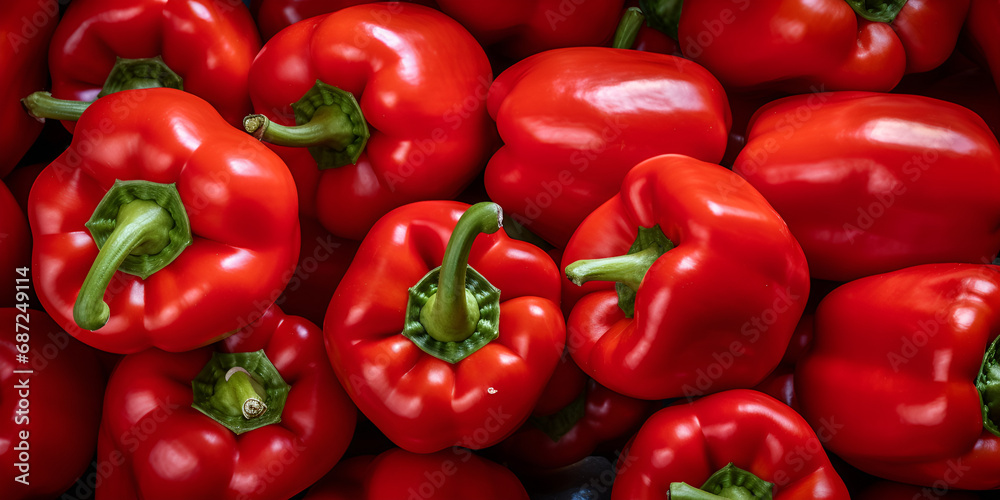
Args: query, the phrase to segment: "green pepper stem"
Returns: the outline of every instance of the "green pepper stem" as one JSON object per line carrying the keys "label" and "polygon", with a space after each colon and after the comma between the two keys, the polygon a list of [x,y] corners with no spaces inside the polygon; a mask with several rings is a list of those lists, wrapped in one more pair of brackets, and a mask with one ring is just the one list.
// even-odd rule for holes
{"label": "green pepper stem", "polygon": [[300,147],[323,146],[338,150],[344,149],[355,141],[356,137],[353,131],[353,125],[348,115],[335,106],[323,106],[316,109],[310,121],[302,125],[286,126],[272,122],[266,116],[257,114],[247,116],[244,120],[244,129],[255,137],[265,142],[281,146]]}
{"label": "green pepper stem", "polygon": [[750,472],[736,467],[732,462],[710,476],[699,490],[683,482],[672,482],[669,489],[669,499],[674,500],[718,500],[722,499],[737,500],[772,500],[774,484],[763,480]]}
{"label": "green pepper stem", "polygon": [[480,315],[480,308],[477,300],[473,294],[466,286],[466,276],[469,254],[475,239],[480,233],[493,234],[502,227],[502,211],[499,205],[489,202],[482,202],[472,206],[461,216],[454,229],[446,247],[440,270],[437,290],[428,300],[420,312],[420,322],[431,337],[441,342],[460,342],[470,337],[475,331]]}
{"label": "green pepper stem", "polygon": [[655,261],[662,255],[663,251],[655,247],[650,247],[635,253],[599,259],[589,259],[573,262],[566,267],[565,272],[568,278],[575,284],[579,286],[589,281],[612,281],[624,284],[632,290],[637,291],[642,280],[646,273]]}
{"label": "green pepper stem", "polygon": [[683,4],[683,0],[640,0],[639,5],[644,15],[649,26],[668,35],[676,41],[678,38],[678,30]]}
{"label": "green pepper stem", "polygon": [[232,353],[214,352],[209,361],[192,381],[192,407],[237,434],[242,434],[262,427],[280,422],[290,388],[262,349],[255,352],[242,352]]}
{"label": "green pepper stem", "polygon": [[262,416],[267,410],[267,406],[264,401],[264,390],[249,376],[247,371],[241,367],[234,367],[227,372],[225,377],[216,387],[216,391],[212,398],[214,406],[218,408],[224,408],[228,414],[235,415],[240,414],[245,419],[250,420]]}
{"label": "green pepper stem", "polygon": [[611,47],[622,49],[631,49],[635,43],[635,40],[645,21],[645,16],[639,7],[629,7],[623,15],[615,32]]}
{"label": "green pepper stem", "polygon": [[91,102],[68,100],[53,98],[50,92],[42,91],[38,91],[29,95],[21,100],[23,105],[31,116],[37,119],[53,119],[60,120],[77,121],[85,110],[88,108]]}
{"label": "green pepper stem", "polygon": [[887,23],[892,23],[906,4],[907,0],[845,0],[859,16],[869,21]]}
{"label": "green pepper stem", "polygon": [[732,488],[722,492],[719,496],[688,485],[687,483],[680,482],[678,483],[671,483],[669,491],[669,500],[676,500],[756,500],[755,496],[744,488]]}
{"label": "green pepper stem", "polygon": [[89,330],[97,330],[106,324],[110,315],[109,307],[103,300],[104,293],[118,268],[128,255],[152,255],[158,253],[170,243],[169,231],[174,225],[174,221],[169,212],[153,201],[137,199],[125,204],[120,207],[115,228],[104,243],[99,252],[83,283],[74,307],[74,319],[80,327]]}
{"label": "green pepper stem", "polygon": [[995,435],[1000,437],[1000,362],[997,355],[998,343],[1000,343],[999,335],[986,349],[979,373],[976,380],[976,386],[980,396],[984,429]]}

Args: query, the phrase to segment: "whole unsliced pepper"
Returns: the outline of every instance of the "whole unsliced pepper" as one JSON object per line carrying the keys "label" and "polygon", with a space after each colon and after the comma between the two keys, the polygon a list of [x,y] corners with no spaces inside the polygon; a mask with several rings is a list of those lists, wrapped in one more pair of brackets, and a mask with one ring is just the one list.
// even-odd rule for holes
{"label": "whole unsliced pepper", "polygon": [[806,303],[809,285],[805,256],[783,221],[755,189],[726,168],[679,155],[663,155],[646,160],[627,172],[619,194],[599,207],[581,224],[566,247],[562,261],[567,277],[581,288],[564,281],[564,306],[573,307],[568,319],[568,346],[575,362],[601,385],[623,394],[644,399],[691,397],[733,388],[753,387],[778,365]]}
{"label": "whole unsliced pepper", "polygon": [[320,329],[302,318],[286,315],[273,306],[258,320],[217,345],[183,353],[168,353],[154,348],[124,357],[108,382],[97,460],[115,465],[97,487],[97,499],[167,499],[178,498],[216,500],[287,499],[308,487],[334,466],[346,449],[355,427],[356,410],[337,381],[326,358]]}
{"label": "whole unsliced pepper", "polygon": [[528,500],[528,494],[516,476],[506,468],[475,455],[467,449],[457,448],[429,454],[414,454],[398,448],[386,451],[376,456],[359,456],[343,461],[309,490],[304,500],[373,500],[417,498],[431,500],[455,500],[473,498],[488,500]]}
{"label": "whole unsliced pepper", "polygon": [[50,39],[59,21],[59,6],[56,2],[4,1],[0,6],[0,68],[5,77],[0,80],[0,120],[4,125],[4,133],[0,135],[0,177],[6,176],[28,150],[42,130],[42,124],[25,113],[19,101],[27,95],[44,87],[47,81],[46,53]]}
{"label": "whole unsliced pepper", "polygon": [[687,57],[705,66],[729,88],[742,89],[769,87],[797,93],[818,89],[887,91],[892,89],[904,74],[931,70],[946,60],[954,49],[969,8],[969,0],[691,0],[684,2],[673,0],[653,0],[645,3],[661,24],[675,27],[681,49]]}
{"label": "whole unsliced pepper", "polygon": [[43,306],[61,326],[86,344],[108,351],[127,354],[153,346],[170,351],[186,351],[223,338],[275,301],[292,275],[299,249],[299,229],[294,181],[278,156],[241,131],[228,126],[212,106],[191,93],[165,88],[120,91],[97,100],[80,116],[70,148],[41,172],[31,191],[28,216],[34,243],[32,262],[35,289]]}
{"label": "whole unsliced pepper", "polygon": [[493,75],[484,51],[465,29],[439,11],[411,3],[361,4],[298,22],[269,40],[251,67],[251,95],[257,114],[246,119],[246,129],[267,143],[284,159],[296,180],[303,215],[317,218],[332,234],[359,241],[380,216],[399,206],[420,200],[454,198],[480,172],[493,147],[495,133],[483,103]]}
{"label": "whole unsliced pepper", "polygon": [[747,144],[736,160],[733,170],[749,181],[783,217],[806,254],[813,278],[844,281],[919,264],[938,262],[990,262],[1000,249],[1000,175],[1000,144],[980,116],[960,106],[920,96],[850,92],[837,92],[788,97],[760,108],[750,125]]}
{"label": "whole unsliced pepper", "polygon": [[[304,19],[330,13],[351,6],[367,3],[377,3],[370,0],[251,0],[250,9],[255,19],[261,35],[265,41],[269,39],[282,29]],[[408,0],[413,2],[433,7],[435,3],[433,0]]]}
{"label": "whole unsliced pepper", "polygon": [[[260,39],[249,11],[239,2],[222,2],[207,0],[74,0],[63,16],[49,46],[49,67],[52,79],[52,96],[59,99],[89,102],[101,95],[128,88],[169,87],[191,92],[212,104],[229,123],[240,127],[243,118],[251,109],[248,87],[248,70],[260,47]],[[57,115],[49,115],[53,118],[66,119]]]}
{"label": "whole unsliced pepper", "polygon": [[965,26],[971,44],[974,48],[985,61],[992,74],[995,85],[1000,91],[1000,30],[996,29],[1000,20],[1000,3],[995,0],[971,0],[969,11]]}
{"label": "whole unsliced pepper", "polygon": [[989,265],[959,264],[927,264],[852,281],[834,290],[819,305],[812,349],[796,364],[796,389],[802,414],[814,427],[824,420],[837,423],[837,430],[824,445],[858,469],[883,478],[931,487],[943,480],[952,489],[1000,489],[1000,435],[997,409],[1000,404],[1000,372],[997,355],[997,339],[1000,332],[1000,267]]}
{"label": "whole unsliced pepper", "polygon": [[29,500],[59,498],[87,468],[95,452],[105,384],[104,372],[94,350],[75,340],[62,330],[43,312],[21,307],[0,308],[0,321],[3,326],[0,341],[0,414],[3,422],[0,432],[0,458],[5,466],[0,485],[6,500]]}
{"label": "whole unsliced pepper", "polygon": [[648,419],[619,458],[619,470],[612,492],[612,500],[648,500],[668,498],[675,500],[746,499],[777,500],[826,499],[848,500],[850,496],[844,483],[834,470],[820,442],[830,431],[818,436],[805,420],[789,407],[765,394],[749,390],[733,390],[708,396],[691,403],[664,408]]}
{"label": "whole unsliced pepper", "polygon": [[556,265],[546,253],[530,243],[509,239],[500,229],[499,206],[486,202],[471,206],[456,202],[437,201],[408,204],[385,215],[368,233],[335,293],[323,324],[330,359],[343,386],[364,414],[397,446],[420,454],[458,446],[479,449],[501,442],[527,419],[553,371],[565,345],[565,323],[559,308],[559,274]]}
{"label": "whole unsliced pepper", "polygon": [[[11,307],[20,301],[15,300],[17,279],[27,277],[17,273],[17,269],[30,268],[31,264],[31,239],[28,221],[14,197],[4,182],[0,181],[0,274],[7,289],[0,296],[0,307]],[[22,290],[30,290],[30,276],[26,281],[20,282],[26,286]]]}
{"label": "whole unsliced pepper", "polygon": [[709,72],[689,61],[668,55],[602,47],[581,47],[547,51],[520,61],[499,75],[489,93],[488,106],[505,144],[490,160],[484,177],[489,196],[527,228],[558,247],[563,247],[581,221],[600,204],[615,195],[628,169],[649,157],[670,153],[683,154],[713,163],[723,159],[731,117],[723,88]]}

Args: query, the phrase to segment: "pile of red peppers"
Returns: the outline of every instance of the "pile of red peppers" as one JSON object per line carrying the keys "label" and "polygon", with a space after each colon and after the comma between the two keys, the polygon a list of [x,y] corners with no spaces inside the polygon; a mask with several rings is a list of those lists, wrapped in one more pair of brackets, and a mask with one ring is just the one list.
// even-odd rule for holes
{"label": "pile of red peppers", "polygon": [[368,2],[357,0],[9,0],[0,5],[0,270],[0,498],[16,500],[277,500],[572,499],[637,500],[986,499],[1000,484],[1000,0],[577,0]]}

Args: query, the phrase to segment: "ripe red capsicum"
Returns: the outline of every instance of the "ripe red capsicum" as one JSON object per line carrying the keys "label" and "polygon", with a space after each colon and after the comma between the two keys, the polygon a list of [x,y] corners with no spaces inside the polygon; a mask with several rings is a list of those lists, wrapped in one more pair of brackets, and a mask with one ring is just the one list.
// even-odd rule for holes
{"label": "ripe red capsicum", "polygon": [[375,225],[363,241],[356,256],[337,289],[327,311],[324,327],[330,359],[342,384],[363,413],[396,445],[416,453],[429,453],[457,445],[477,449],[496,444],[517,429],[528,416],[554,370],[565,345],[565,323],[559,308],[559,272],[547,253],[529,243],[511,239],[500,230],[501,215],[497,204],[486,202],[471,206],[456,202],[435,201],[410,204],[390,212]]}
{"label": "ripe red capsicum", "polygon": [[[16,200],[4,182],[0,181],[0,238],[0,276],[9,287],[0,296],[0,307],[11,307],[20,302],[15,299],[17,280],[26,276],[16,274],[18,269],[30,268],[31,262],[31,240],[28,222]],[[19,283],[25,285],[24,291],[30,289],[30,278]]]}
{"label": "ripe red capsicum", "polygon": [[971,44],[985,62],[993,76],[994,83],[1000,91],[1000,30],[996,29],[1000,20],[1000,3],[995,0],[971,0],[969,11],[965,26]]}
{"label": "ripe red capsicum", "polygon": [[581,221],[600,204],[615,195],[628,169],[643,160],[659,154],[683,154],[713,163],[723,159],[731,117],[724,91],[716,79],[699,65],[669,55],[601,47],[581,47],[553,50],[524,59],[500,74],[489,91],[488,106],[505,144],[490,160],[485,172],[485,184],[490,197],[527,228],[558,247],[563,247]]}
{"label": "ripe red capsicum", "polygon": [[731,498],[768,500],[829,499],[848,500],[850,496],[844,483],[834,470],[817,435],[805,420],[789,407],[765,394],[749,390],[733,390],[708,396],[691,403],[664,408],[648,419],[619,458],[619,470],[612,492],[612,500],[647,500],[669,498],[673,500],[701,500]]}
{"label": "ripe red capsicum", "polygon": [[528,500],[528,494],[516,476],[506,468],[472,454],[469,450],[459,448],[453,451],[442,451],[431,454],[414,454],[398,448],[383,452],[377,456],[360,456],[343,461],[309,490],[304,500],[376,500],[397,499],[458,500],[472,498],[487,500]]}
{"label": "ripe red capsicum", "polygon": [[780,217],[754,188],[726,168],[680,155],[664,155],[639,163],[624,178],[620,194],[603,204],[581,224],[566,247],[562,261],[567,277],[577,285],[594,280],[580,288],[564,281],[564,304],[573,307],[568,319],[568,346],[575,362],[597,382],[617,392],[645,400],[698,395],[757,384],[778,365],[805,305],[810,284],[803,252]]}
{"label": "ripe red capsicum", "polygon": [[0,177],[6,176],[19,161],[42,131],[42,124],[25,113],[19,101],[27,95],[44,87],[47,81],[46,52],[59,19],[59,5],[53,2],[8,1],[0,5],[0,32],[4,43],[0,44],[0,72],[7,76],[0,81],[0,123],[4,123],[4,133],[0,135]]}
{"label": "ripe red capsicum", "polygon": [[399,206],[420,200],[454,198],[480,171],[493,146],[495,132],[482,102],[493,78],[485,52],[465,29],[439,11],[411,3],[382,3],[358,5],[296,23],[269,40],[251,67],[251,95],[257,115],[246,118],[246,129],[267,143],[286,161],[296,180],[303,215],[317,218],[332,234],[359,241],[380,216]]}
{"label": "ripe red capsicum", "polygon": [[0,416],[4,423],[0,432],[0,458],[5,466],[0,489],[8,500],[29,500],[59,497],[86,470],[95,452],[105,384],[104,372],[95,351],[63,332],[44,312],[21,307],[0,308],[0,321],[3,326],[0,342]]}
{"label": "ripe red capsicum", "polygon": [[[75,0],[66,10],[52,39],[48,56],[52,82],[52,96],[59,99],[89,102],[102,95],[128,88],[171,87],[193,93],[212,104],[229,123],[240,127],[244,117],[251,109],[248,88],[248,74],[250,66],[261,45],[255,24],[246,7],[239,2],[215,2],[207,0]],[[50,118],[72,119],[50,114]]]}
{"label": "ripe red capsicum", "polygon": [[29,218],[34,244],[32,262],[35,289],[44,308],[75,337],[98,349],[129,354],[152,346],[171,351],[186,351],[223,338],[275,301],[292,275],[300,246],[295,186],[281,159],[252,138],[227,124],[211,105],[192,94],[166,88],[121,91],[98,99],[80,116],[71,147],[45,169],[34,183],[29,200]]}
{"label": "ripe red capsicum", "polygon": [[337,463],[352,437],[357,411],[340,386],[325,356],[321,329],[302,318],[288,315],[272,306],[257,321],[214,346],[182,353],[168,353],[154,348],[124,357],[113,373],[107,387],[98,453],[99,463],[109,464],[111,470],[97,487],[98,498],[115,499],[288,499],[318,480]]}
{"label": "ripe red capsicum", "polygon": [[888,91],[896,85],[904,74],[931,70],[945,61],[954,49],[969,8],[969,0],[819,0],[706,0],[682,2],[670,0],[655,0],[646,3],[656,5],[652,10],[664,24],[676,26],[679,44],[685,55],[709,69],[729,88],[742,89],[769,87],[797,93],[816,89]]}
{"label": "ripe red capsicum", "polygon": [[858,469],[887,479],[933,487],[940,481],[956,489],[1000,489],[1000,417],[996,411],[1000,403],[1000,370],[996,351],[1000,324],[1000,268],[990,265],[958,264],[928,264],[855,280],[834,290],[819,305],[812,349],[796,364],[796,388],[803,416],[815,426],[823,418],[838,422],[838,429],[824,445]]}
{"label": "ripe red capsicum", "polygon": [[538,402],[532,415],[524,425],[499,445],[501,452],[507,461],[534,471],[559,468],[573,464],[597,452],[614,450],[614,445],[621,446],[626,440],[658,406],[656,402],[635,399],[614,392],[598,384],[583,373],[567,354],[563,357]]}
{"label": "ripe red capsicum", "polygon": [[834,92],[784,98],[759,109],[750,125],[747,144],[736,160],[733,170],[748,180],[782,216],[805,251],[813,278],[844,281],[919,264],[938,262],[990,262],[1000,249],[1000,199],[994,195],[1000,190],[1000,144],[980,116],[958,105],[920,96],[850,92]]}
{"label": "ripe red capsicum", "polygon": [[[308,18],[337,11],[347,7],[367,3],[377,3],[370,0],[251,0],[250,9],[255,19],[262,38],[266,41],[272,37],[281,30],[295,23]],[[434,7],[436,3],[432,0],[403,0]]]}

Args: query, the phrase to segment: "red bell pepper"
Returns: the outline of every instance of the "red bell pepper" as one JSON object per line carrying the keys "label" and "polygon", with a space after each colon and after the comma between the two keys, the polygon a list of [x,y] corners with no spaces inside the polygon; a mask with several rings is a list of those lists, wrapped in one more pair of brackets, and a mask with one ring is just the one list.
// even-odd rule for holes
{"label": "red bell pepper", "polygon": [[308,487],[335,465],[347,447],[355,427],[356,410],[336,380],[323,349],[321,329],[300,317],[288,316],[273,306],[256,322],[214,346],[183,353],[168,353],[154,348],[124,357],[110,378],[105,399],[98,455],[99,463],[111,464],[109,472],[97,488],[98,499],[287,499]]}
{"label": "red bell pepper", "polygon": [[0,488],[6,500],[23,500],[55,498],[67,490],[87,468],[95,452],[105,384],[104,372],[93,350],[70,337],[42,312],[21,307],[0,308],[0,322],[3,326],[0,342],[0,416],[4,423],[0,428],[0,459],[4,465]]}
{"label": "red bell pepper", "polygon": [[20,103],[21,98],[43,87],[47,81],[46,50],[59,19],[59,5],[55,2],[5,1],[0,6],[0,63],[0,70],[5,76],[0,82],[0,123],[4,123],[4,133],[0,135],[0,177],[6,176],[28,150],[42,130],[42,124],[25,113]]}
{"label": "red bell pepper", "polygon": [[760,109],[751,123],[747,145],[737,159],[733,169],[760,191],[786,221],[805,252],[813,278],[844,281],[919,264],[935,262],[990,262],[1000,249],[1000,198],[994,195],[1000,190],[1000,144],[980,117],[960,106],[926,97],[858,92],[835,92],[784,98]]}
{"label": "red bell pepper", "polygon": [[663,5],[666,13],[659,13],[659,5],[653,10],[666,25],[674,18],[679,43],[685,55],[709,69],[729,88],[742,89],[769,87],[799,93],[817,89],[887,91],[892,89],[904,74],[927,71],[944,62],[953,51],[969,8],[969,0],[818,0],[705,0],[684,2],[660,0],[646,3]]}
{"label": "red bell pepper", "polygon": [[562,262],[568,278],[577,284],[595,280],[578,288],[564,281],[564,305],[573,307],[568,319],[568,346],[575,362],[597,382],[617,392],[644,399],[694,396],[757,384],[778,365],[806,303],[809,285],[805,256],[783,221],[754,188],[726,168],[678,155],[662,155],[638,164],[625,176],[620,193],[592,213],[577,229],[565,250]]}
{"label": "red bell pepper", "polygon": [[552,49],[565,47],[602,45],[611,39],[618,21],[618,16],[624,5],[624,0],[569,1],[561,0],[496,0],[472,2],[461,0],[438,0],[437,4],[441,10],[461,23],[484,45],[515,61],[536,53]]}
{"label": "red bell pepper", "polygon": [[71,147],[44,170],[32,187],[28,215],[34,242],[32,264],[35,287],[42,305],[62,327],[89,345],[111,352],[130,353],[154,346],[171,351],[186,351],[221,339],[275,302],[291,276],[298,256],[299,232],[294,182],[281,160],[264,146],[226,123],[208,103],[193,95],[171,88],[120,91],[97,100],[80,116]]}
{"label": "red bell pepper", "polygon": [[380,216],[397,207],[418,200],[454,198],[479,173],[493,146],[494,130],[482,102],[492,79],[491,67],[481,47],[463,27],[438,11],[412,3],[383,3],[358,5],[296,23],[269,40],[251,67],[251,94],[257,114],[246,119],[247,130],[273,146],[295,175],[303,215],[316,218],[334,235],[359,241]]}
{"label": "red bell pepper", "polygon": [[973,48],[986,63],[993,76],[993,80],[996,87],[1000,91],[1000,30],[996,30],[1000,22],[1000,3],[996,0],[971,0],[968,15],[965,26],[967,34]]}
{"label": "red bell pepper", "polygon": [[[272,37],[281,30],[304,19],[337,11],[347,7],[368,3],[377,3],[370,0],[251,0],[250,9],[255,19],[262,38],[266,41]],[[432,0],[403,0],[434,7],[436,3]]]}
{"label": "red bell pepper", "polygon": [[1000,489],[1000,443],[997,408],[999,379],[996,349],[1000,323],[1000,268],[989,265],[957,264],[928,264],[855,280],[834,290],[818,306],[813,347],[798,363],[795,376],[802,415],[815,426],[824,420],[838,423],[838,431],[824,444],[834,453],[861,470],[883,478],[931,487],[942,481],[954,489]]}
{"label": "red bell pepper", "polygon": [[778,366],[762,381],[752,388],[775,398],[798,411],[798,402],[795,392],[794,376],[795,364],[804,354],[812,339],[814,328],[814,314],[806,312],[801,319],[792,335],[792,338]]}
{"label": "red bell pepper", "polygon": [[168,87],[181,89],[199,96],[212,104],[229,123],[240,127],[244,117],[251,109],[248,88],[248,70],[261,45],[255,24],[242,2],[222,2],[207,0],[74,0],[66,10],[52,39],[48,55],[52,81],[52,94],[55,98],[89,102],[101,95],[128,88]]}
{"label": "red bell pepper", "polygon": [[14,197],[4,182],[0,182],[0,277],[7,288],[0,296],[0,307],[11,307],[20,302],[16,298],[16,285],[25,284],[24,290],[30,289],[30,279],[18,283],[17,278],[25,278],[24,274],[19,275],[16,270],[31,267],[31,239],[28,221]]}
{"label": "red bell pepper", "polygon": [[612,492],[612,500],[647,500],[669,498],[673,500],[690,500],[728,498],[744,498],[784,500],[813,499],[850,499],[846,487],[833,468],[823,448],[822,441],[828,433],[818,436],[800,416],[787,406],[765,394],[749,390],[733,390],[708,396],[691,403],[664,408],[648,419],[619,459],[619,470]]}
{"label": "red bell pepper", "polygon": [[429,454],[415,454],[396,448],[375,456],[360,456],[343,461],[309,490],[304,500],[378,500],[393,499],[460,500],[472,498],[487,500],[528,500],[528,495],[516,476],[506,468],[472,454],[469,450],[460,448]]}
{"label": "red bell pepper", "polygon": [[457,445],[477,449],[497,444],[514,431],[528,417],[554,369],[565,345],[565,323],[559,308],[559,273],[554,262],[537,246],[511,239],[501,232],[499,207],[491,202],[470,206],[457,202],[436,201],[410,204],[390,212],[372,228],[334,294],[323,325],[330,359],[342,384],[363,413],[396,445],[416,453],[429,453]]}
{"label": "red bell pepper", "polygon": [[657,402],[640,400],[621,395],[601,386],[584,374],[568,355],[564,355],[538,402],[532,415],[524,425],[499,445],[501,453],[509,461],[534,472],[571,465],[596,452],[609,452],[622,445],[626,440],[658,406]]}
{"label": "red bell pepper", "polygon": [[499,75],[489,92],[488,106],[505,144],[490,160],[484,177],[489,196],[530,230],[558,247],[563,247],[579,223],[600,204],[615,195],[627,171],[638,162],[659,154],[680,153],[713,163],[723,159],[730,122],[729,108],[721,86],[711,74],[692,62],[662,54],[598,47],[583,47],[548,51],[522,60]]}

